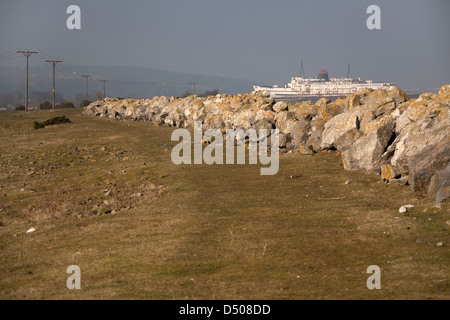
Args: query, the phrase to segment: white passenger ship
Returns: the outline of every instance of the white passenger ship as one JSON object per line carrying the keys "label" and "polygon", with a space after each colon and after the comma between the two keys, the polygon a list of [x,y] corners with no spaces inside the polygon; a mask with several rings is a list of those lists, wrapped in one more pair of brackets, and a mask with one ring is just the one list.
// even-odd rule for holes
{"label": "white passenger ship", "polygon": [[287,99],[294,99],[328,97],[336,97],[348,95],[362,90],[366,88],[373,89],[389,89],[393,84],[388,82],[382,83],[373,82],[372,80],[366,80],[362,78],[355,79],[350,77],[346,78],[329,78],[327,70],[320,70],[317,78],[292,77],[291,82],[284,87],[272,86],[274,87],[254,86],[254,90],[258,92],[267,92],[272,98]]}

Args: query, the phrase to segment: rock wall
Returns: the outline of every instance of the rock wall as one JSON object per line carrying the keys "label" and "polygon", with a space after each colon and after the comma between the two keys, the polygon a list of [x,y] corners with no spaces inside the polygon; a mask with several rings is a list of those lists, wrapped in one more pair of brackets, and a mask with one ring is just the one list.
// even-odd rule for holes
{"label": "rock wall", "polygon": [[410,185],[412,189],[421,191],[440,202],[450,197],[450,83],[442,87],[438,93],[424,93],[417,98],[409,100],[406,94],[395,86],[387,90],[365,90],[333,101],[323,98],[314,103],[307,101],[296,103],[277,102],[263,93],[255,93],[232,95],[221,94],[204,98],[192,96],[184,98],[170,97],[156,97],[150,100],[117,99],[109,98],[91,103],[82,113],[86,116],[95,116],[126,120],[146,121],[155,126],[168,126],[180,128],[192,128],[194,121],[203,121],[203,129],[219,129],[225,133],[226,129],[268,129],[277,128],[280,132],[280,147],[286,151],[290,150],[307,154],[329,149],[341,151],[345,169],[381,174],[382,179],[387,182],[396,182]]}

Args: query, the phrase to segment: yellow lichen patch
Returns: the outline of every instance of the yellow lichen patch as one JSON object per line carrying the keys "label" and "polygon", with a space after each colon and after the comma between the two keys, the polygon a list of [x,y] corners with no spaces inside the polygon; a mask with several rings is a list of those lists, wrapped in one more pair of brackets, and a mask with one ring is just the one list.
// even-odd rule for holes
{"label": "yellow lichen patch", "polygon": [[310,101],[303,101],[305,102],[297,103],[295,105],[294,112],[296,113],[298,118],[305,118],[311,115],[316,115],[317,113],[317,107]]}
{"label": "yellow lichen patch", "polygon": [[344,106],[335,102],[334,102],[327,104],[328,105],[318,107],[318,112],[325,121],[329,121],[330,120],[335,116],[343,112],[344,110]]}
{"label": "yellow lichen patch", "polygon": [[437,96],[437,94],[435,93],[424,93],[420,95],[419,96],[417,100],[423,101],[427,101],[435,99]]}
{"label": "yellow lichen patch", "polygon": [[387,180],[389,180],[395,178],[395,173],[393,168],[390,164],[386,164],[381,166],[381,175],[382,179]]}
{"label": "yellow lichen patch", "polygon": [[443,98],[449,100],[450,98],[450,84],[445,84],[447,85],[442,86],[439,91],[438,95]]}
{"label": "yellow lichen patch", "polygon": [[361,95],[359,94],[354,94],[347,97],[348,103],[348,109],[351,109],[357,106],[361,105]]}
{"label": "yellow lichen patch", "polygon": [[390,116],[383,116],[385,117],[380,117],[373,121],[366,123],[364,127],[361,127],[362,131],[364,132],[368,132],[373,130],[377,130],[383,126],[386,123],[392,119]]}
{"label": "yellow lichen patch", "polygon": [[422,119],[427,115],[429,111],[428,106],[424,101],[417,100],[413,102],[407,110],[407,115],[409,119],[416,122],[421,119]]}

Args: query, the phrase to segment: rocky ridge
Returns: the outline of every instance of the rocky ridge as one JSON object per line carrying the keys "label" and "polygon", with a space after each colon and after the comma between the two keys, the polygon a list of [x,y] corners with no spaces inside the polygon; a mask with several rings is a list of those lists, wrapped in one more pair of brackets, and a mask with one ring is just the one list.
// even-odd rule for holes
{"label": "rocky ridge", "polygon": [[84,110],[82,115],[104,117],[123,120],[145,121],[156,126],[167,126],[179,128],[191,128],[195,121],[203,121],[203,130],[218,129],[225,133],[226,129],[269,129],[280,129],[280,147],[285,151],[292,151],[307,154],[331,149],[341,152],[344,167],[348,170],[358,170],[368,173],[378,173],[385,182],[396,182],[411,186],[412,190],[418,190],[440,202],[450,197],[450,84],[446,84],[437,93],[423,93],[416,99],[408,99],[407,95],[395,85],[387,90],[365,90],[333,101],[323,98],[314,103],[307,101],[296,103],[278,102],[262,93],[251,93],[232,95],[221,94],[207,97],[190,96],[185,98],[170,97],[158,97],[140,100],[109,98],[91,103]]}

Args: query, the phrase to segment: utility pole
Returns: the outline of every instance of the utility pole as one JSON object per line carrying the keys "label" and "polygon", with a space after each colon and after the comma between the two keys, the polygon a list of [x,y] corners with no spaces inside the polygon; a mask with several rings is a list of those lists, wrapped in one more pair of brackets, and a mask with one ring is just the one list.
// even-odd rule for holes
{"label": "utility pole", "polygon": [[155,91],[156,85],[160,82],[153,81],[152,83],[151,81],[152,87],[152,91],[153,93],[152,98],[155,97]]}
{"label": "utility pole", "polygon": [[85,78],[85,100],[88,100],[88,78],[92,76],[85,74],[84,74],[80,76],[84,78]]}
{"label": "utility pole", "polygon": [[103,82],[103,97],[106,98],[106,82],[107,80],[105,79],[100,80],[98,80]]}
{"label": "utility pole", "polygon": [[63,62],[63,60],[45,60],[45,62],[47,62],[52,63],[53,71],[53,78],[52,101],[52,109],[55,110],[55,67],[57,63]]}
{"label": "utility pole", "polygon": [[32,54],[36,54],[40,53],[38,51],[20,50],[16,50],[17,53],[23,53],[26,58],[26,83],[25,102],[25,111],[28,111],[28,60],[30,59],[28,59]]}
{"label": "utility pole", "polygon": [[195,95],[196,89],[195,91],[196,84],[199,82],[192,82],[193,88],[193,95]]}

